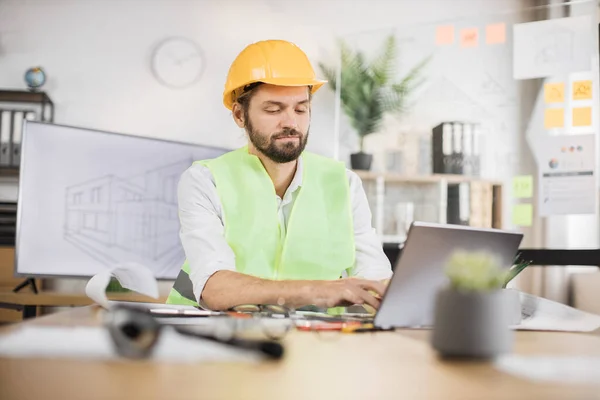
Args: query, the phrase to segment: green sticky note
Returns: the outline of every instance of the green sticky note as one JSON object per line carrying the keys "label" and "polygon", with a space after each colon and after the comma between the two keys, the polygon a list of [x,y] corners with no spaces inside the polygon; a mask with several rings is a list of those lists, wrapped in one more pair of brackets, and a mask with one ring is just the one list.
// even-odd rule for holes
{"label": "green sticky note", "polygon": [[519,226],[528,227],[532,225],[533,219],[533,209],[532,204],[517,204],[513,206],[512,221],[514,225]]}
{"label": "green sticky note", "polygon": [[530,174],[526,176],[518,176],[513,178],[513,194],[514,198],[531,198],[533,195],[533,178]]}

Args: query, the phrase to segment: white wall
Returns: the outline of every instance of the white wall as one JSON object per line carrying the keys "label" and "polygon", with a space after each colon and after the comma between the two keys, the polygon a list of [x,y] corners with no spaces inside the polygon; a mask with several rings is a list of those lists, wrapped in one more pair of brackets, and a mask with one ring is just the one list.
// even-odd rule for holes
{"label": "white wall", "polygon": [[[45,87],[56,103],[56,122],[108,130],[229,147],[243,143],[243,135],[230,119],[228,111],[221,104],[222,89],[227,71],[232,60],[243,47],[251,42],[267,38],[281,38],[294,41],[307,52],[314,64],[320,60],[333,61],[333,36],[389,26],[447,19],[460,15],[492,12],[519,7],[519,0],[440,0],[436,1],[344,0],[303,1],[269,0],[178,0],[151,1],[129,0],[116,1],[96,0],[0,0],[0,88],[24,88],[23,73],[30,66],[43,65],[50,79]],[[163,87],[151,76],[150,58],[153,48],[162,38],[180,34],[195,39],[205,52],[206,67],[203,77],[194,87],[182,90],[174,90]],[[333,150],[334,94],[327,88],[315,98],[310,149],[331,155]]]}
{"label": "white wall", "polygon": [[[458,17],[500,14],[508,10],[518,10],[524,2],[520,0],[308,0],[302,1],[280,0],[116,0],[0,0],[0,88],[24,88],[23,74],[28,67],[39,65],[45,67],[49,80],[44,88],[55,102],[57,123],[234,148],[244,143],[244,136],[231,120],[230,114],[221,103],[223,85],[230,63],[241,49],[251,42],[268,38],[280,38],[293,41],[306,51],[315,66],[318,61],[335,62],[335,36],[354,37],[360,32],[452,20]],[[177,35],[195,39],[204,51],[206,66],[202,79],[190,89],[176,90],[163,87],[151,76],[150,57],[155,45],[165,37]],[[327,155],[333,155],[335,114],[333,91],[324,87],[315,97],[309,149]],[[519,129],[504,131],[501,149],[506,152],[519,139]],[[519,115],[511,111],[496,113],[495,118],[513,121],[517,126]],[[429,112],[429,123],[446,118],[443,108]],[[342,119],[342,133],[349,131],[346,122]],[[491,144],[493,158],[498,147]]]}

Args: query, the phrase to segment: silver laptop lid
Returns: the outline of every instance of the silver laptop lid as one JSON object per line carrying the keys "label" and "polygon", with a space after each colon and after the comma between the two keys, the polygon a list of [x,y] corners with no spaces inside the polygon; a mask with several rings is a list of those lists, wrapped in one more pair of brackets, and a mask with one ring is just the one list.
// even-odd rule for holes
{"label": "silver laptop lid", "polygon": [[464,226],[418,222],[414,222],[411,226],[404,247],[395,267],[393,276],[374,320],[375,325],[382,328],[431,326],[433,322],[435,296],[439,288],[448,283],[444,270],[450,257],[457,251],[485,251],[493,255],[508,268],[512,265],[523,237],[522,233],[491,229],[476,228]]}

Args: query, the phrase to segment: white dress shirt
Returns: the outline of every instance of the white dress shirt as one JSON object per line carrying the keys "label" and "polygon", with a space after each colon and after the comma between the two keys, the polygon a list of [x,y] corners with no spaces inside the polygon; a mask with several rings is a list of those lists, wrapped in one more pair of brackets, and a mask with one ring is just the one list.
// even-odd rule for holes
{"label": "white dress shirt", "polygon": [[[222,270],[236,271],[235,264],[235,255],[224,237],[224,224],[222,214],[222,206],[212,174],[207,167],[194,163],[182,175],[178,185],[178,195],[179,215],[181,226],[180,237],[190,268],[190,278],[192,282],[194,294],[199,304],[202,291],[208,279],[216,272]],[[391,264],[383,251],[381,242],[371,224],[372,217],[368,202],[360,178],[353,172],[347,169],[353,215],[354,234],[356,254],[354,266],[348,275],[376,280],[387,279],[392,275]],[[279,220],[283,236],[285,235],[288,219],[298,191],[302,184],[302,158],[299,158],[295,174],[283,198],[277,196]]]}

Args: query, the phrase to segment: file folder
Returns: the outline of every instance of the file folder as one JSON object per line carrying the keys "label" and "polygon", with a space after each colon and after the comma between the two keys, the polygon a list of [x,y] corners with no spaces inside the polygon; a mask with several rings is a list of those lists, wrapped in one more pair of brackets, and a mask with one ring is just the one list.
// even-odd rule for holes
{"label": "file folder", "polygon": [[14,167],[19,166],[20,158],[21,138],[22,134],[23,122],[25,118],[25,111],[13,111],[13,119],[12,132],[9,149],[10,149],[10,166]]}
{"label": "file folder", "polygon": [[451,173],[456,174],[463,174],[463,165],[464,161],[463,146],[463,124],[458,122],[453,124],[453,139],[452,166]]}
{"label": "file folder", "polygon": [[0,167],[5,167],[10,165],[10,144],[11,134],[13,119],[13,112],[6,110],[0,110]]}
{"label": "file folder", "polygon": [[448,174],[452,173],[452,165],[453,161],[452,156],[453,151],[452,132],[452,123],[445,122],[433,128],[432,135],[432,139],[433,173],[442,174]]}

